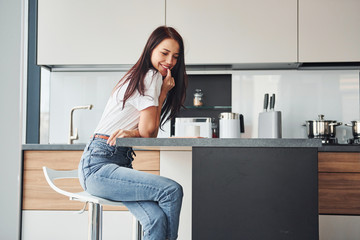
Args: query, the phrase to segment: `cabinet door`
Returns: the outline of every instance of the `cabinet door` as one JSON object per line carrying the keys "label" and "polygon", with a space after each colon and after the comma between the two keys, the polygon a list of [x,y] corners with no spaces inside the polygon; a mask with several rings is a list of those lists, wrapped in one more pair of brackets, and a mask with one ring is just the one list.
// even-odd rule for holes
{"label": "cabinet door", "polygon": [[[44,166],[58,170],[71,170],[77,168],[83,151],[24,151],[23,193],[23,199],[22,210],[78,210],[82,208],[84,204],[77,201],[69,201],[69,198],[54,191],[47,183],[42,168]],[[160,155],[159,151],[136,151],[136,156],[133,163],[134,169],[158,175],[160,170]],[[59,179],[57,182],[58,186],[63,189],[70,192],[78,192],[82,191],[79,181],[76,179]],[[128,210],[124,207],[104,206],[104,210]]]}
{"label": "cabinet door", "polygon": [[186,51],[185,55],[187,64],[217,64],[240,63],[270,63],[293,62],[297,61],[297,0],[226,0],[222,1],[210,0],[169,0],[166,4],[166,24],[175,27],[184,38]]}
{"label": "cabinet door", "polygon": [[39,65],[57,65],[80,64],[134,64],[139,57],[151,32],[157,27],[165,24],[165,5],[164,0],[135,0],[131,1],[107,0],[103,1],[87,0],[79,0],[75,1],[67,0],[38,0],[38,52],[37,61]]}
{"label": "cabinet door", "polygon": [[319,152],[318,157],[318,179],[319,201],[319,214],[345,214],[360,215],[360,152]]}
{"label": "cabinet door", "polygon": [[360,8],[360,0],[299,0],[299,62],[341,62],[360,61],[360,16],[359,12]]}
{"label": "cabinet door", "polygon": [[[88,233],[87,231],[88,227],[88,213],[78,214],[74,211],[33,211],[35,210],[27,211],[26,210],[22,212],[22,233],[21,240],[50,240],[80,240],[91,239],[87,237]],[[134,239],[131,234],[135,233],[133,227],[133,218],[131,213],[127,211],[103,211],[103,221],[102,228],[103,238],[101,239],[108,240],[112,239],[119,240],[129,240]]]}
{"label": "cabinet door", "polygon": [[319,214],[343,214],[360,215],[360,173],[319,173]]}

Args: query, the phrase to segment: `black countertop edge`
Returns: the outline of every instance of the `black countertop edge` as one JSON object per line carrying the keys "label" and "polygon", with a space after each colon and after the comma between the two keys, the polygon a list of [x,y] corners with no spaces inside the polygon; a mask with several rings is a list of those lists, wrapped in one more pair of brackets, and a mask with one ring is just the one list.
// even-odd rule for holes
{"label": "black countertop edge", "polygon": [[343,144],[340,144],[336,145],[324,145],[317,150],[320,152],[360,152],[360,145],[351,145]]}

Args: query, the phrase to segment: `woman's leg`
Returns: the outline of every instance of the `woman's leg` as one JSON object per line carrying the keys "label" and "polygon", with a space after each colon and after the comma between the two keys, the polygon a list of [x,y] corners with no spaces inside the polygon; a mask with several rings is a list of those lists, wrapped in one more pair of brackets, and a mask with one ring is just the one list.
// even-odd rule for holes
{"label": "woman's leg", "polygon": [[167,217],[164,212],[159,206],[157,202],[151,201],[131,201],[127,202],[123,202],[124,204],[142,225],[144,233],[144,239],[148,240],[163,240],[168,239],[167,236],[168,224]]}
{"label": "woman's leg", "polygon": [[181,186],[173,180],[163,177],[119,166],[115,164],[106,164],[86,178],[86,185],[87,191],[91,194],[116,201],[122,201],[139,220],[144,228],[145,235],[145,239],[152,239],[159,240],[167,238],[176,240],[178,231],[179,217],[182,201],[183,192]]}

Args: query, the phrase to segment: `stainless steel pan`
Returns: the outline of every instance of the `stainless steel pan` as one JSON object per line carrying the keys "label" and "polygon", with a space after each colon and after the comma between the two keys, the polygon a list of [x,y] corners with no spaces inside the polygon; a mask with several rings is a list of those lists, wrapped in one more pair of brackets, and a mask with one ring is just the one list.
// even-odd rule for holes
{"label": "stainless steel pan", "polygon": [[308,120],[304,126],[308,127],[307,128],[307,132],[308,138],[317,138],[324,139],[335,138],[336,134],[336,127],[342,125],[342,123],[334,120],[324,120],[324,115],[320,114],[318,120]]}

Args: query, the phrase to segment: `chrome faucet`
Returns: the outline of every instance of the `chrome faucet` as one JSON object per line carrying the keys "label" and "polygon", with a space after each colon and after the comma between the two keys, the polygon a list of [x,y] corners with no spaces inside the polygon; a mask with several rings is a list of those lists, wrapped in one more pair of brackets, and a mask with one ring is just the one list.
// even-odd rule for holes
{"label": "chrome faucet", "polygon": [[79,129],[75,128],[75,136],[73,133],[73,114],[74,110],[81,109],[87,109],[91,110],[93,106],[93,105],[89,104],[91,105],[82,106],[78,106],[74,107],[71,109],[70,118],[70,126],[69,137],[68,144],[73,144],[73,143],[74,140],[78,140],[79,136],[78,135],[78,130]]}

